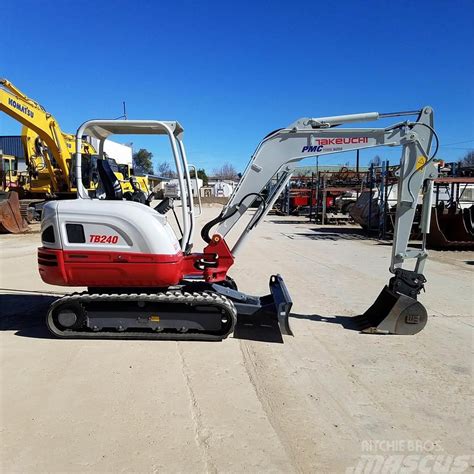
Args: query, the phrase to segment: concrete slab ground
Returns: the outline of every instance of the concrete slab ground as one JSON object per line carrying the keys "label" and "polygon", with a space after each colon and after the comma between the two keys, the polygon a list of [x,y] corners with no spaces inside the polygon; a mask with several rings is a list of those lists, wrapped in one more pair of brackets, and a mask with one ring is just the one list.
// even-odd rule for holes
{"label": "concrete slab ground", "polygon": [[[1,306],[0,335],[0,456],[2,472],[303,472],[348,472],[374,459],[367,456],[380,455],[376,462],[403,462],[409,454],[433,469],[433,454],[446,463],[454,460],[447,456],[466,456],[472,453],[473,252],[434,252],[426,267],[427,291],[420,298],[429,311],[427,327],[415,337],[363,335],[347,327],[347,317],[360,314],[371,304],[388,279],[390,247],[378,241],[367,239],[353,227],[318,227],[302,218],[270,216],[255,230],[230,273],[244,292],[266,294],[270,274],[281,273],[295,302],[291,322],[295,337],[284,337],[284,344],[229,337],[223,343],[61,340],[50,337],[44,325],[45,310],[54,297],[48,291],[65,291],[42,283],[36,268],[36,248],[39,244],[38,226],[29,235],[0,235]],[[218,213],[218,206],[206,208],[201,220],[205,222]]]}

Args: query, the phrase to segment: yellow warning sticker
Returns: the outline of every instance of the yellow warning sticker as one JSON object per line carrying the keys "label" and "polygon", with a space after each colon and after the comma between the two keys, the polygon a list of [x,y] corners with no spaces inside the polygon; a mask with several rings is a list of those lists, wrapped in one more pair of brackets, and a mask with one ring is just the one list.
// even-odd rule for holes
{"label": "yellow warning sticker", "polygon": [[153,315],[149,317],[150,321],[155,322],[160,322],[160,317],[156,315]]}
{"label": "yellow warning sticker", "polygon": [[417,158],[416,169],[416,170],[420,170],[420,168],[421,168],[425,165],[426,161],[427,161],[425,156],[420,156]]}

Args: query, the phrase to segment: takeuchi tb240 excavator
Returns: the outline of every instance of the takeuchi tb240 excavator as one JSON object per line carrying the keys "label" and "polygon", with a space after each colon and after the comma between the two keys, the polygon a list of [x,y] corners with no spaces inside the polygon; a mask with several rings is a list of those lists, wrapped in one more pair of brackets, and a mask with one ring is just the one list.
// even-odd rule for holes
{"label": "takeuchi tb240 excavator", "polygon": [[[278,324],[282,334],[292,334],[289,323],[292,302],[281,275],[270,276],[270,294],[261,297],[244,294],[227,274],[247,237],[266,215],[289,180],[297,163],[307,157],[381,146],[400,146],[402,151],[399,175],[398,200],[390,271],[393,275],[376,300],[360,319],[363,331],[375,333],[416,334],[426,325],[427,312],[417,298],[425,283],[423,268],[427,255],[424,238],[421,248],[409,248],[408,242],[419,194],[423,193],[422,230],[425,237],[429,226],[433,179],[437,176],[437,165],[434,160],[438,146],[438,139],[433,127],[433,111],[429,106],[420,110],[385,114],[367,113],[316,118],[301,118],[287,127],[270,133],[259,144],[230,200],[217,217],[202,227],[201,235],[208,245],[200,252],[192,252],[196,223],[190,174],[183,142],[183,129],[177,121],[129,120],[91,120],[81,125],[76,134],[76,150],[80,152],[82,136],[88,135],[104,140],[112,134],[154,134],[167,136],[173,153],[181,196],[181,235],[176,235],[165,216],[174,207],[170,199],[165,199],[154,208],[125,200],[112,172],[103,184],[107,192],[106,199],[92,199],[81,181],[81,152],[76,153],[77,200],[48,202],[44,207],[42,222],[42,247],[38,249],[39,271],[44,282],[55,285],[88,287],[88,291],[65,296],[52,303],[47,315],[47,326],[56,336],[76,338],[132,338],[194,340],[220,340],[232,333],[237,322],[247,325]],[[347,128],[340,125],[402,116],[416,116],[414,121],[402,119],[385,128]],[[227,245],[226,236],[252,205],[254,211],[232,249]],[[405,268],[408,259],[414,263],[411,269]],[[437,140],[435,150],[431,152],[433,137]]]}

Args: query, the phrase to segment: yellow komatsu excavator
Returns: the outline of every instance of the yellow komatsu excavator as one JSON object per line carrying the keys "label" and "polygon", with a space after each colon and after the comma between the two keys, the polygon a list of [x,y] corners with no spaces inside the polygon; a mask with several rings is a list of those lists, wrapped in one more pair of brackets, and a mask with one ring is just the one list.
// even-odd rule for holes
{"label": "yellow komatsu excavator", "polygon": [[[27,230],[27,224],[39,214],[37,210],[45,200],[71,198],[76,196],[76,178],[74,174],[73,157],[76,152],[76,143],[75,136],[63,132],[53,115],[45,110],[40,104],[22,92],[8,80],[0,78],[0,110],[22,124],[22,139],[25,151],[28,179],[20,182],[16,189],[11,188],[0,191],[0,232],[17,233]],[[134,200],[144,202],[149,196],[148,181],[146,177],[125,176],[113,158],[101,156],[108,161],[118,180],[124,194]],[[85,158],[82,180],[90,192],[97,193],[99,180],[97,169],[97,152],[91,144],[83,140],[81,146],[81,152]]]}
{"label": "yellow komatsu excavator", "polygon": [[[37,195],[42,193],[46,195],[51,194],[51,183],[44,157],[45,153],[48,153],[48,149],[45,143],[38,134],[25,125],[22,130],[22,139],[25,151],[28,158],[29,168],[32,178],[29,185],[29,193]],[[128,165],[121,165],[116,162],[114,158],[109,157],[105,154],[104,158],[108,160],[119,182],[124,194],[141,192],[147,196],[149,191],[148,179],[143,176],[134,176],[132,168]],[[97,189],[98,179],[97,166],[98,154],[93,145],[83,139],[81,146],[81,152],[86,158],[86,167],[83,173],[82,179],[86,182],[86,187],[92,191]],[[74,135],[62,132],[64,140],[72,157],[74,157],[76,150],[76,140]],[[73,195],[76,191],[75,187],[71,187],[71,192]],[[68,170],[71,166],[68,159]]]}
{"label": "yellow komatsu excavator", "polygon": [[0,228],[5,232],[19,232],[27,230],[27,226],[21,215],[20,208],[20,202],[18,198],[18,191],[26,181],[26,177],[18,172],[15,168],[15,156],[4,154],[0,149]]}
{"label": "yellow komatsu excavator", "polygon": [[4,154],[0,149],[0,191],[5,192],[17,189],[19,185],[20,181],[18,172],[15,168],[15,157],[12,155]]}
{"label": "yellow komatsu excavator", "polygon": [[[21,132],[21,136],[24,150],[30,179],[25,190],[29,195],[51,197],[75,191],[71,181],[71,157],[76,151],[74,136],[61,132],[63,144],[67,147],[66,166],[67,172],[66,179],[62,179],[62,173],[57,160],[55,156],[41,135],[28,126],[24,125]],[[83,142],[82,148],[81,152],[85,154],[89,163],[92,155],[96,153],[94,149],[88,142]]]}

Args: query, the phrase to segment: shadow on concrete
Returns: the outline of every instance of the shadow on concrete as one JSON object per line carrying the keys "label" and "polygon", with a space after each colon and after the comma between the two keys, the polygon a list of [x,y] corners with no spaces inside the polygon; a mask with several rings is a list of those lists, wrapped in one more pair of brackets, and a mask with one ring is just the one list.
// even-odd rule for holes
{"label": "shadow on concrete", "polygon": [[[11,293],[13,294],[0,294],[0,331],[15,331],[16,335],[25,337],[53,339],[45,324],[45,320],[48,308],[58,297],[49,295],[37,294]],[[263,322],[240,318],[237,323],[232,338],[279,344],[284,342],[277,322],[267,320]],[[290,325],[292,318],[324,323],[339,324],[345,329],[358,331],[364,328],[360,320],[361,316],[336,316],[306,315],[290,313]]]}
{"label": "shadow on concrete", "polygon": [[[302,220],[292,220],[286,219],[288,220],[269,220],[266,222],[270,222],[274,224],[283,224],[292,225],[305,224],[309,224],[309,220],[308,219]],[[293,216],[288,216],[291,217]]]}
{"label": "shadow on concrete", "polygon": [[327,323],[333,324],[337,324],[341,325],[344,329],[351,330],[359,332],[367,326],[363,324],[362,316],[323,316],[315,314],[313,315],[304,315],[292,313],[289,318],[309,320],[309,321]]}
{"label": "shadow on concrete", "polygon": [[[47,312],[49,307],[59,296],[55,296],[40,294],[18,293],[0,294],[0,331],[15,331],[15,335],[24,337],[54,339],[55,337],[47,329],[45,321]],[[284,343],[277,323],[272,321],[245,321],[239,320],[234,331],[233,338],[275,343]]]}
{"label": "shadow on concrete", "polygon": [[277,322],[275,321],[265,323],[253,322],[247,319],[245,322],[238,318],[238,321],[234,329],[233,338],[237,339],[257,341],[259,342],[276,343],[282,344],[284,342]]}
{"label": "shadow on concrete", "polygon": [[[421,250],[422,248],[422,242],[416,241],[409,241],[409,246],[410,248],[419,249]],[[386,246],[391,246],[393,245],[393,241],[391,240],[379,240],[377,243],[377,245]]]}
{"label": "shadow on concrete", "polygon": [[0,331],[16,331],[16,335],[25,337],[42,338],[53,338],[46,326],[45,320],[48,308],[58,297],[49,295],[39,294],[12,293],[10,294],[0,294]]}
{"label": "shadow on concrete", "polygon": [[[234,332],[234,338],[261,342],[278,343],[284,343],[277,321],[273,321],[265,324],[252,323],[248,321],[243,322],[239,319]],[[337,324],[348,330],[359,332],[367,327],[367,322],[364,316],[360,315],[356,316],[323,316],[315,314],[311,315],[307,315],[292,313],[289,315],[291,327],[291,319],[302,319],[314,322]]]}
{"label": "shadow on concrete", "polygon": [[363,229],[353,228],[345,228],[340,226],[338,227],[331,227],[311,228],[306,232],[284,233],[289,238],[295,239],[308,238],[312,240],[330,240],[334,241],[341,240],[378,240],[375,236],[368,235]]}
{"label": "shadow on concrete", "polygon": [[355,227],[336,226],[332,227],[316,227],[309,230],[319,235],[335,236],[339,238],[345,239],[368,240],[376,240],[376,237],[374,233],[368,234],[368,232],[360,227]]}

